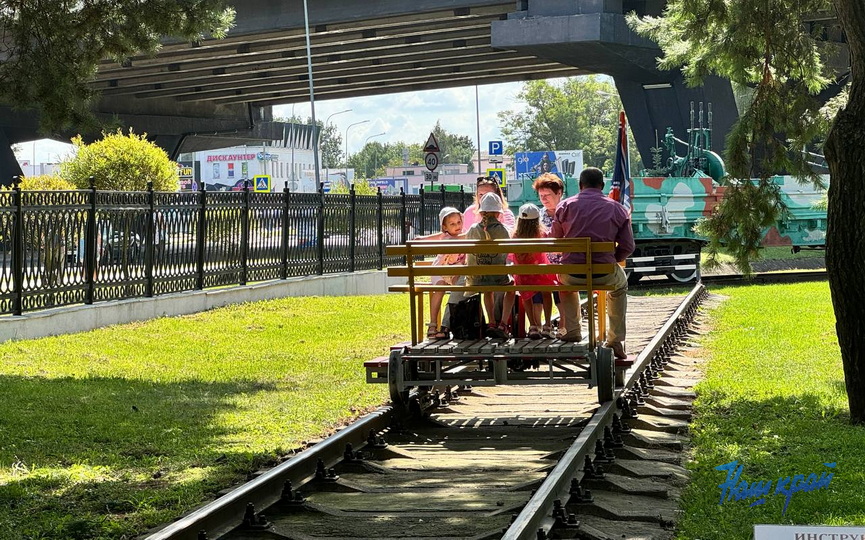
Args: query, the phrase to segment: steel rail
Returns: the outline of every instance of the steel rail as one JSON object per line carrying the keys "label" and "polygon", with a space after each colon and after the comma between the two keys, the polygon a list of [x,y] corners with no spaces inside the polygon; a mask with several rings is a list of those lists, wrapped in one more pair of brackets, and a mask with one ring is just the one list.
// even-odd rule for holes
{"label": "steel rail", "polygon": [[502,537],[503,540],[526,540],[544,538],[557,521],[552,515],[556,500],[567,503],[572,478],[583,479],[578,470],[585,458],[594,448],[595,441],[603,440],[603,428],[610,424],[613,415],[617,409],[618,398],[622,397],[635,383],[649,364],[657,355],[662,354],[669,341],[674,338],[677,331],[688,318],[688,314],[705,294],[705,287],[699,282],[692,290],[655,336],[637,357],[635,364],[623,387],[616,389],[613,400],[601,405],[577,438],[516,518]]}
{"label": "steel rail", "polygon": [[[772,284],[792,283],[824,280],[829,278],[826,270],[806,270],[804,271],[782,271],[755,273],[748,278],[741,274],[702,275],[700,282],[707,285],[729,285]],[[662,288],[667,288],[688,285],[669,279],[662,280],[642,281],[628,287],[632,290],[648,290]]]}
{"label": "steel rail", "polygon": [[201,531],[213,538],[228,532],[242,523],[248,504],[252,503],[258,509],[267,508],[281,499],[286,482],[290,481],[293,487],[299,486],[314,478],[318,460],[322,459],[328,468],[343,460],[346,443],[352,443],[354,451],[364,447],[370,430],[378,432],[390,426],[394,412],[392,407],[381,407],[347,427],[335,435],[307,449],[249,482],[157,531],[143,537],[144,540],[197,540]]}

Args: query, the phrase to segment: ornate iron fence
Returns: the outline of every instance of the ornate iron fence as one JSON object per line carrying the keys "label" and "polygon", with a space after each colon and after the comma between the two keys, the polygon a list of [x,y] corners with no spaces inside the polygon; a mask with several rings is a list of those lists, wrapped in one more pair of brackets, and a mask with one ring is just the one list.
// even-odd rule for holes
{"label": "ornate iron fence", "polygon": [[22,191],[18,188],[0,192],[0,313],[13,314],[59,306],[157,295],[192,290],[309,275],[379,269],[400,260],[384,255],[384,246],[438,230],[438,211],[444,206],[455,206],[463,211],[471,201],[472,193],[443,191],[396,196],[344,194],[274,192],[258,194],[247,189],[233,192],[122,192],[90,190],[66,191]]}

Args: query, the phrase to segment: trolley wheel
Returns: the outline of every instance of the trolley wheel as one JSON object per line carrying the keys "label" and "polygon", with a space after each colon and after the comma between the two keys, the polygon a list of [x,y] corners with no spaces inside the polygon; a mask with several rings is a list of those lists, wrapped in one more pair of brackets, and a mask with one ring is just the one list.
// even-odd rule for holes
{"label": "trolley wheel", "polygon": [[598,347],[596,355],[598,393],[598,401],[602,404],[613,399],[614,395],[614,361],[612,349],[607,347]]}
{"label": "trolley wheel", "polygon": [[625,273],[630,286],[636,285],[640,280],[643,274],[635,272],[631,269],[625,269]]}
{"label": "trolley wheel", "polygon": [[697,275],[697,269],[691,270],[675,270],[674,272],[667,274],[667,277],[675,281],[682,283],[686,283],[696,281]]}
{"label": "trolley wheel", "polygon": [[388,363],[388,386],[390,397],[394,407],[404,413],[408,411],[409,403],[409,388],[403,388],[404,374],[404,368],[402,360],[402,353],[399,351],[391,351]]}

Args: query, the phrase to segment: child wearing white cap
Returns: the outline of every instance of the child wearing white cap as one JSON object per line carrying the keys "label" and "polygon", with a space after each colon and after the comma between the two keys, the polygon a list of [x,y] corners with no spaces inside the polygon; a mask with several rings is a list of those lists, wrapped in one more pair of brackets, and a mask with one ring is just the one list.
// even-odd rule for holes
{"label": "child wearing white cap", "polygon": [[[552,303],[552,293],[545,292],[521,291],[520,295],[522,304],[530,325],[526,336],[531,339],[539,339],[543,337],[551,337],[548,332],[545,336],[541,331],[541,307],[551,309]],[[540,222],[540,209],[530,202],[520,207],[513,238],[542,238],[546,236],[546,230]],[[517,285],[557,285],[555,274],[531,275],[517,275],[513,276]],[[550,264],[546,253],[513,253],[510,257],[515,264],[531,265],[544,264]],[[536,295],[541,295],[542,303],[535,303],[533,300]]]}
{"label": "child wearing white cap", "polygon": [[[502,199],[495,193],[486,193],[480,201],[479,209],[481,221],[472,225],[465,234],[466,239],[485,240],[506,239],[510,237],[507,228],[499,221],[503,208]],[[513,292],[504,293],[502,315],[502,321],[496,320],[494,296],[492,292],[484,292],[483,297],[483,303],[489,324],[485,336],[497,339],[507,339],[509,335],[508,328],[509,316],[512,311],[515,296]],[[466,284],[471,286],[476,285],[509,285],[511,281],[510,275],[488,275],[466,276]],[[507,254],[467,254],[467,265],[504,265],[507,261]]]}
{"label": "child wearing white cap", "polygon": [[[443,207],[439,214],[439,221],[441,228],[441,232],[417,238],[415,240],[453,240],[464,237],[462,232],[463,226],[462,215],[459,210],[453,207]],[[439,328],[438,324],[442,301],[446,291],[435,291],[430,293],[430,321],[427,327],[427,339],[447,339],[451,336],[449,329],[445,325]],[[432,264],[437,266],[465,264],[465,254],[439,254]],[[431,285],[453,285],[460,276],[431,276]]]}

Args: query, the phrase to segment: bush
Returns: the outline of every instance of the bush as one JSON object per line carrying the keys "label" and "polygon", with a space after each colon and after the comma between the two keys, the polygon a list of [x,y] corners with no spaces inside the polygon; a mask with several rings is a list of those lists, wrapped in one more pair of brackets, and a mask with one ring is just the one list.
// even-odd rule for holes
{"label": "bush", "polygon": [[76,185],[56,175],[38,175],[36,176],[26,176],[21,179],[19,187],[23,190],[40,191],[55,190],[73,190],[77,189]]}
{"label": "bush", "polygon": [[77,150],[75,156],[61,164],[61,177],[80,188],[89,188],[90,176],[94,177],[97,189],[124,191],[146,191],[148,181],[152,181],[155,191],[177,191],[179,187],[176,163],[170,160],[165,151],[146,139],[146,134],[136,135],[130,130],[127,136],[120,130],[109,134],[103,133],[103,139],[90,144],[85,144],[80,136],[71,139]]}

